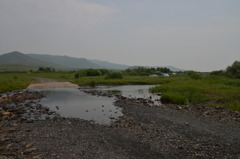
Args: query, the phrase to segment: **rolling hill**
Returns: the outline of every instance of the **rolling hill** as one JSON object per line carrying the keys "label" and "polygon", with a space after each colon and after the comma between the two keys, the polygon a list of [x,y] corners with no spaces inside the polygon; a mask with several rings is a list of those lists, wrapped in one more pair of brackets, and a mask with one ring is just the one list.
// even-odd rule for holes
{"label": "rolling hill", "polygon": [[66,56],[51,55],[45,54],[24,54],[20,52],[16,51],[8,53],[1,55],[0,56],[0,69],[1,71],[5,71],[14,70],[14,68],[18,70],[26,70],[27,68],[35,70],[39,67],[50,67],[54,68],[58,70],[70,70],[85,69],[89,68],[98,69],[111,69],[116,70],[114,69],[122,70],[127,68],[130,67],[126,65],[116,64],[104,61],[96,60],[89,60],[85,58],[78,58]]}
{"label": "rolling hill", "polygon": [[102,67],[84,58],[77,58],[66,56],[49,55],[45,54],[25,54],[28,56],[34,59],[43,61],[47,63],[52,63],[56,65],[60,65],[66,68],[67,69],[78,69],[95,68],[100,68]]}
{"label": "rolling hill", "polygon": [[[31,70],[29,69],[35,70],[39,68],[37,67],[49,67],[53,68],[57,70],[74,70],[91,68],[96,69],[107,69],[118,70],[122,70],[130,68],[135,68],[140,66],[131,66],[119,64],[111,63],[106,61],[96,60],[91,60],[84,58],[78,58],[66,56],[51,55],[45,54],[25,54],[17,51],[13,51],[15,52],[12,52],[0,55],[0,71],[17,70]],[[181,69],[171,66],[165,66],[168,68],[172,70],[173,71],[183,71],[185,70]],[[155,66],[141,66],[144,67],[157,67]]]}
{"label": "rolling hill", "polygon": [[96,60],[88,60],[104,68],[109,69],[120,70],[124,70],[130,67],[129,65],[117,64],[111,63],[106,61]]}
{"label": "rolling hill", "polygon": [[47,64],[42,61],[37,60],[23,54],[19,52],[15,51],[13,52],[11,52],[6,54],[0,55],[0,64],[16,64],[31,65],[36,66],[49,65]]}

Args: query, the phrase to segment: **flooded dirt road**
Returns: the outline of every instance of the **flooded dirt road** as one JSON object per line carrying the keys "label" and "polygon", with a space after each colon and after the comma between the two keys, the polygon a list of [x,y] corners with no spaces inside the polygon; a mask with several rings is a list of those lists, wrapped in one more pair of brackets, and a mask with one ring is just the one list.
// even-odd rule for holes
{"label": "flooded dirt road", "polygon": [[[15,96],[10,97],[6,96],[0,100],[0,158],[8,158],[12,159],[19,158],[52,159],[63,159],[67,158],[76,159],[80,158],[87,159],[97,159],[102,158],[123,159],[178,159],[183,158],[190,159],[194,158],[207,159],[217,158],[218,159],[240,159],[240,153],[239,149],[240,145],[240,113],[220,108],[206,108],[202,106],[188,106],[164,105],[153,107],[136,99],[131,99],[124,97],[119,97],[115,104],[122,109],[123,116],[118,120],[108,125],[94,124],[88,121],[75,118],[65,118],[58,116],[51,117],[53,113],[47,108],[38,103],[38,99],[42,97],[38,93],[26,92],[16,92]],[[25,111],[37,115],[45,114],[46,120],[37,119],[33,120],[24,115]]]}

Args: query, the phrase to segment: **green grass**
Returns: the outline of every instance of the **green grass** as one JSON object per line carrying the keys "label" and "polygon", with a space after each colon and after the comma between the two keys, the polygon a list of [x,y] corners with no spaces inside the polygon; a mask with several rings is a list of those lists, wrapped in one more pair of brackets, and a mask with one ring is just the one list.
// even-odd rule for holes
{"label": "green grass", "polygon": [[[201,79],[197,80],[192,79],[186,76],[178,80],[173,80],[166,84],[155,87],[150,90],[153,92],[160,92],[164,94],[161,99],[163,103],[186,104],[186,103],[193,104],[204,104],[207,106],[220,106],[231,109],[240,111],[240,89],[239,80],[235,79],[231,79],[224,77],[216,77],[206,76]],[[181,98],[183,100],[178,100]]]}
{"label": "green grass", "polygon": [[167,92],[169,93],[165,93],[161,96],[161,100],[163,103],[170,104],[168,103],[179,104],[188,104],[188,102],[187,98],[183,95],[179,93],[171,92]]}
{"label": "green grass", "polygon": [[[36,66],[32,66],[20,64],[0,64],[0,72],[4,72],[8,71],[9,72],[14,71],[12,72],[22,71],[28,71],[33,70],[35,71],[39,68]],[[18,68],[17,71],[16,70],[16,68]]]}
{"label": "green grass", "polygon": [[163,103],[186,104],[202,104],[206,106],[221,106],[229,109],[236,110],[240,111],[240,80],[219,76],[211,76],[205,75],[200,78],[192,78],[187,75],[180,75],[168,77],[160,77],[138,76],[125,76],[121,79],[107,79],[103,76],[80,77],[79,79],[75,79],[74,76],[76,72],[52,72],[50,73],[0,73],[0,92],[4,92],[19,89],[24,89],[35,79],[31,77],[41,77],[48,78],[57,79],[61,81],[68,81],[80,85],[131,85],[129,84],[138,85],[145,84],[150,85],[155,84],[160,85],[151,89],[152,92],[161,92],[162,96],[161,99]]}
{"label": "green grass", "polygon": [[34,79],[33,77],[39,77],[46,78],[57,79],[60,81],[67,81],[80,85],[92,85],[94,82],[94,85],[128,85],[132,84],[137,85],[147,84],[149,85],[156,84],[169,83],[168,78],[160,77],[137,76],[125,76],[121,79],[106,79],[105,76],[97,76],[81,77],[78,79],[74,79],[75,72],[52,72],[48,73],[0,73],[0,92],[4,92],[13,90],[18,89],[23,89],[27,87]]}
{"label": "green grass", "polygon": [[123,76],[123,78],[121,79],[106,79],[105,76],[90,76],[80,77],[79,79],[75,79],[74,77],[76,73],[66,72],[55,72],[53,73],[33,73],[29,74],[29,76],[38,77],[51,78],[60,80],[67,81],[77,84],[82,85],[89,85],[93,82],[97,85],[126,85],[133,84],[135,85],[140,84],[138,85],[144,84],[148,84],[150,85],[155,84],[159,84],[168,83],[169,81],[169,79],[165,77],[159,77],[139,76]]}
{"label": "green grass", "polygon": [[16,74],[0,74],[0,93],[2,93],[8,91],[23,89],[25,89],[34,79],[30,77],[24,76],[21,75],[23,74],[18,74],[14,73]]}

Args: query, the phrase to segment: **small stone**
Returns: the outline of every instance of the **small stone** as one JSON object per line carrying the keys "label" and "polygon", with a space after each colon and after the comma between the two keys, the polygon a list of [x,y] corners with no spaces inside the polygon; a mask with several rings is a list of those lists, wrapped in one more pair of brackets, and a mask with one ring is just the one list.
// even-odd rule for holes
{"label": "small stone", "polygon": [[3,114],[2,112],[3,116],[10,116],[11,114],[11,112],[3,112]]}
{"label": "small stone", "polygon": [[37,148],[29,148],[23,153],[25,154],[29,154],[37,150],[35,149]]}
{"label": "small stone", "polygon": [[181,106],[177,106],[176,109],[177,110],[182,110],[182,107]]}
{"label": "small stone", "polygon": [[29,143],[24,146],[27,148],[28,148],[32,147],[35,142],[36,141]]}
{"label": "small stone", "polygon": [[179,147],[177,148],[181,150],[185,148],[181,146],[179,146]]}

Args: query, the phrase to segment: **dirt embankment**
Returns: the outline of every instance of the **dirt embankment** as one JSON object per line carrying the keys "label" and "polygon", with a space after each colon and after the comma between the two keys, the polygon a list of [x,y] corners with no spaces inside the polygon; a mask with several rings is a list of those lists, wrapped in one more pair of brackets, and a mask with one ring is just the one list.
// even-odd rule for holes
{"label": "dirt embankment", "polygon": [[[237,112],[230,112],[231,114],[223,116],[219,115],[219,119],[199,113],[197,109],[185,108],[177,106],[169,106],[152,107],[134,100],[124,98],[120,98],[115,104],[123,109],[124,116],[120,119],[110,125],[99,125],[78,119],[62,118],[58,115],[50,116],[55,114],[45,107],[38,104],[36,100],[41,97],[38,93],[32,94],[29,92],[23,92],[5,98],[0,101],[0,135],[0,158],[8,158],[12,159],[17,158],[54,159],[58,158],[63,159],[67,158],[76,159],[80,158],[93,159],[103,158],[122,159],[147,159],[151,158],[162,159],[178,159],[183,158],[190,159],[194,158],[207,159],[217,158],[220,159],[240,159],[240,153],[239,149],[240,145],[240,125],[236,118],[240,118]],[[229,112],[217,108],[213,108],[216,114],[219,112],[226,114]],[[38,116],[44,114],[46,120],[40,120]],[[32,114],[26,117],[26,112]],[[34,116],[34,118],[29,117]]]}
{"label": "dirt embankment", "polygon": [[35,80],[36,78],[36,82],[29,85],[28,88],[28,89],[35,88],[64,88],[71,87],[75,88],[74,87],[78,88],[79,86],[75,84],[68,82],[61,82],[54,79],[42,78],[36,77]]}

